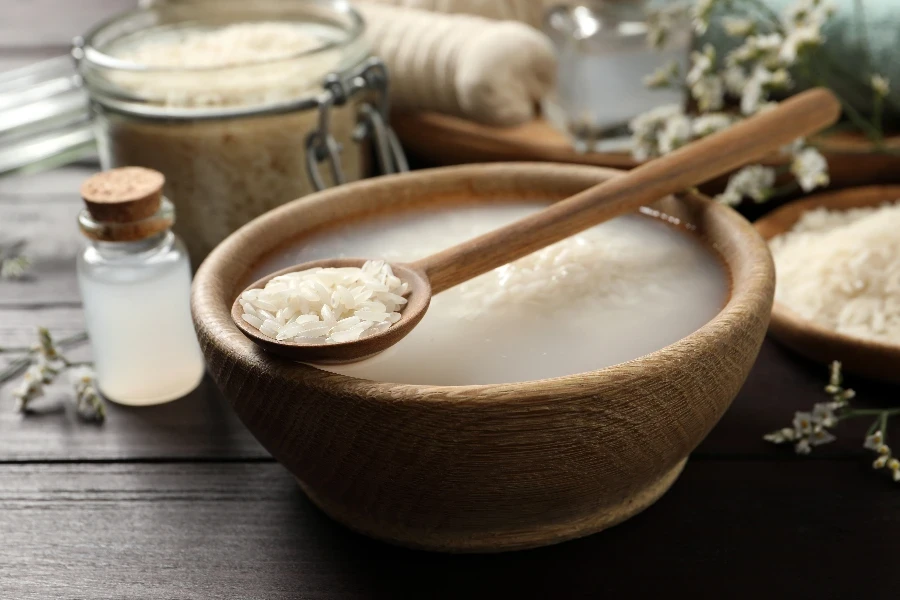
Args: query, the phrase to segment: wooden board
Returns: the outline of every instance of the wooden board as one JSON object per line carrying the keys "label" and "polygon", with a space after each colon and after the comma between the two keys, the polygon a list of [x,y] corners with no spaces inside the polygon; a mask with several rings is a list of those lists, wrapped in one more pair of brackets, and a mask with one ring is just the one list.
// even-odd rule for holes
{"label": "wooden board", "polygon": [[858,598],[876,573],[878,586],[865,593],[877,598],[891,598],[900,580],[894,553],[900,528],[900,495],[895,484],[874,476],[855,461],[812,461],[694,460],[668,494],[643,514],[602,534],[539,550],[509,554],[456,556],[409,551],[368,540],[330,521],[305,499],[287,472],[278,465],[238,464],[0,465],[0,597],[19,600],[58,598],[264,598],[268,599],[427,598],[668,598],[675,589],[692,598]]}
{"label": "wooden board", "polygon": [[[584,164],[617,168],[631,168],[637,164],[627,152],[599,152],[579,153],[575,151],[567,138],[544,120],[540,119],[518,126],[507,128],[483,125],[456,117],[434,113],[395,113],[392,117],[392,124],[407,151],[434,165],[443,165],[479,162],[535,160]],[[894,154],[877,154],[871,152],[870,144],[859,136],[847,133],[829,135],[816,141],[826,155],[829,162],[833,187],[900,181],[900,136],[893,137],[887,142]],[[784,157],[774,157],[768,164],[788,164]]]}
{"label": "wooden board", "polygon": [[[450,556],[402,550],[364,538],[332,522],[309,503],[287,471],[267,457],[211,384],[173,404],[149,408],[109,407],[109,419],[100,427],[77,422],[71,413],[52,411],[25,419],[14,412],[8,386],[0,392],[0,598],[22,600],[57,598],[504,598],[656,597],[681,589],[696,598],[854,598],[874,573],[879,577],[875,597],[888,597],[900,583],[892,550],[900,533],[900,493],[887,474],[871,471],[871,454],[860,447],[867,421],[843,424],[837,441],[805,459],[761,441],[761,434],[789,423],[794,413],[822,400],[826,370],[767,340],[743,390],[718,425],[696,451],[673,489],[645,513],[600,535],[540,550],[492,556]],[[82,329],[83,318],[71,268],[78,237],[67,211],[78,205],[70,186],[93,170],[87,167],[0,181],[0,234],[26,235],[40,251],[33,281],[16,285],[0,281],[0,346],[29,343],[39,323],[64,336]],[[898,387],[848,378],[865,406],[895,406]],[[38,405],[46,409],[63,400],[60,389]],[[89,345],[72,353],[77,360],[90,357]],[[48,238],[45,247],[32,236]]]}

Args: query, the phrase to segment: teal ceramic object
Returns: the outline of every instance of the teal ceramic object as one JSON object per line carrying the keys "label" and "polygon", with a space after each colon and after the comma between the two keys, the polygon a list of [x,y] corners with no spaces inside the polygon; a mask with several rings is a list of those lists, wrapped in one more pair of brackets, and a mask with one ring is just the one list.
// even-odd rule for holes
{"label": "teal ceramic object", "polygon": [[[867,114],[871,113],[873,97],[869,82],[872,72],[882,74],[892,82],[892,91],[886,102],[886,123],[895,128],[900,128],[900,62],[897,58],[897,53],[900,48],[900,0],[829,0],[838,8],[837,12],[823,31],[826,38],[826,45],[817,61],[817,66],[828,72],[827,84],[862,113]],[[737,43],[716,26],[712,26],[707,34],[698,40],[699,45],[709,41],[722,53],[734,47]],[[776,12],[783,14],[788,7],[795,4],[798,0],[763,0]],[[814,84],[795,72],[796,78],[803,88]],[[871,58],[871,68],[868,68],[867,53]],[[871,52],[865,52],[866,39]],[[862,35],[862,23],[866,34]]]}

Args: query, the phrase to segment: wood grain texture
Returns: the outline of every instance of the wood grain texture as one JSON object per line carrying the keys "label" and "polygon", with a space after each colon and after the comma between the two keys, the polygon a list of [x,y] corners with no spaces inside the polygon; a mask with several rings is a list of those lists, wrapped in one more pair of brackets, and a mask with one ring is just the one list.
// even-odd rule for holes
{"label": "wood grain texture", "polygon": [[51,47],[58,55],[67,52],[74,37],[83,34],[98,22],[106,19],[116,13],[137,8],[138,0],[79,0],[75,2],[68,0],[3,0],[0,16],[0,51],[31,51]]}
{"label": "wood grain texture", "polygon": [[[69,386],[64,379],[49,387],[46,396],[33,402],[36,414],[25,417],[15,412],[11,391],[14,381],[0,387],[0,461],[157,460],[161,459],[196,460],[265,460],[269,455],[239,421],[211,380],[206,379],[196,391],[179,401],[154,407],[136,408],[107,403],[107,421],[102,427],[78,422],[71,405]],[[48,326],[58,339],[84,330],[84,319],[80,308],[37,308],[33,309],[0,309],[0,347],[31,345],[35,340],[35,332],[38,325]],[[91,360],[90,345],[84,344],[66,352],[66,356],[75,361]],[[13,355],[0,355],[1,370]]]}
{"label": "wood grain texture", "polygon": [[79,231],[76,218],[83,205],[78,196],[78,187],[83,180],[95,171],[96,167],[70,167],[65,169],[27,176],[0,178],[0,241],[7,243],[20,240],[26,242],[24,253],[32,262],[30,276],[20,281],[0,281],[0,308],[47,306],[80,306],[80,300],[75,277],[75,256],[85,240]]}
{"label": "wood grain texture", "polygon": [[866,593],[873,598],[891,598],[900,581],[894,551],[900,530],[900,495],[888,478],[874,476],[867,461],[823,461],[796,459],[777,463],[750,460],[693,462],[667,495],[644,513],[602,534],[538,550],[497,555],[451,555],[417,552],[386,545],[349,532],[314,509],[280,465],[165,464],[155,465],[0,465],[0,597],[18,600],[72,599],[249,598],[283,599],[426,598],[662,598],[675,589],[701,599],[757,600],[761,598],[857,598],[867,575],[878,573],[878,586]]}
{"label": "wood grain texture", "polygon": [[[783,304],[775,302],[770,330],[772,336],[787,346],[808,357],[821,362],[840,360],[847,372],[857,373],[864,376],[900,383],[900,345],[894,345],[872,340],[866,340],[842,334],[804,318]],[[833,210],[842,210],[861,207],[871,207],[900,199],[900,186],[869,186],[816,195],[784,206],[756,222],[755,227],[767,240],[791,229],[806,211],[821,207]]]}
{"label": "wood grain texture", "polygon": [[231,321],[230,306],[257,262],[280,245],[342,218],[357,218],[369,212],[496,198],[565,198],[610,176],[610,171],[578,166],[514,163],[441,169],[362,182],[293,202],[249,224],[214,251],[195,277],[192,301],[195,322],[210,371],[245,424],[300,481],[312,498],[336,519],[376,537],[419,547],[469,551],[519,548],[555,542],[602,529],[634,514],[717,422],[741,386],[758,352],[768,320],[774,283],[769,251],[749,224],[731,210],[696,197],[663,200],[655,207],[692,225],[723,255],[733,282],[731,301],[716,318],[692,335],[651,355],[601,371],[531,383],[454,387],[399,385],[353,379],[271,357],[244,337]]}
{"label": "wood grain texture", "polygon": [[[559,162],[628,169],[640,164],[626,150],[579,153],[575,150],[568,138],[543,119],[538,119],[516,127],[498,127],[479,124],[452,116],[426,112],[393,113],[391,123],[408,153],[433,166],[502,161],[538,161]],[[900,147],[900,134],[887,138],[887,145],[894,153],[876,153],[870,142],[860,135],[847,132],[839,132],[816,137],[813,142],[825,155],[828,161],[832,187],[900,182],[900,161],[896,152]],[[786,157],[772,156],[762,162],[772,166],[785,166],[790,163]],[[725,179],[720,179],[709,190],[717,192],[724,188]]]}
{"label": "wood grain texture", "polygon": [[[735,459],[790,460],[795,459],[791,447],[777,448],[761,439],[763,434],[790,425],[796,411],[810,411],[814,403],[828,401],[831,397],[823,391],[829,375],[828,363],[809,360],[770,338],[765,342],[745,384],[726,413],[714,429],[692,454],[691,465],[696,460],[731,460]],[[864,418],[841,423],[837,440],[831,444],[817,447],[812,458],[816,460],[855,458],[867,463],[871,460],[871,453],[863,448],[862,442],[872,421]],[[862,408],[884,408],[897,406],[898,386],[847,374],[844,384],[858,392],[854,404]],[[895,439],[900,433],[900,422],[890,426],[889,437]]]}

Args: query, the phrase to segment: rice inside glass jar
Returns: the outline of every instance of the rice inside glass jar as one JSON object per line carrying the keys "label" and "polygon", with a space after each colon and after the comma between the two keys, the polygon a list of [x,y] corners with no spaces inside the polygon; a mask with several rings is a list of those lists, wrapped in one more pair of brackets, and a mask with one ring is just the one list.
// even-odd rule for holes
{"label": "rice inside glass jar", "polygon": [[[375,101],[359,80],[370,53],[362,37],[364,22],[347,3],[328,0],[308,2],[296,0],[221,0],[212,7],[203,3],[165,3],[121,15],[99,26],[76,44],[75,55],[90,96],[103,169],[132,164],[156,169],[166,175],[166,193],[180,214],[176,230],[186,242],[195,266],[226,236],[256,216],[318,188],[310,167],[325,157],[310,157],[309,144],[325,122],[328,147],[339,156],[340,178],[324,168],[320,185],[359,179],[367,174],[366,148],[357,118],[362,104]],[[331,96],[324,118],[321,104]],[[348,88],[361,93],[339,97]],[[326,82],[337,98],[322,86]]]}

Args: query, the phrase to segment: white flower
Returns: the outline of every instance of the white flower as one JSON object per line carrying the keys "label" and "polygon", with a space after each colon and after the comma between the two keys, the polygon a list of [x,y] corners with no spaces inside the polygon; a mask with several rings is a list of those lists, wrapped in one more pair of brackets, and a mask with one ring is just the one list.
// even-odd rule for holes
{"label": "white flower", "polygon": [[23,278],[27,272],[31,264],[30,260],[24,256],[14,256],[16,257],[6,258],[0,261],[0,279],[14,280]]}
{"label": "white flower", "polygon": [[632,154],[636,160],[642,161],[660,155],[659,142],[660,133],[666,128],[667,122],[671,119],[683,116],[683,110],[678,104],[671,104],[657,107],[632,119],[629,125],[632,132]]}
{"label": "white flower", "polygon": [[834,403],[817,403],[814,405],[812,414],[814,422],[824,427],[833,427],[836,425],[837,421],[834,411],[836,407]]}
{"label": "white flower", "polygon": [[692,126],[692,133],[696,136],[701,137],[709,135],[728,128],[734,122],[730,115],[723,113],[709,113],[701,115],[694,119]]}
{"label": "white flower", "polygon": [[762,103],[767,99],[768,95],[766,87],[773,79],[773,73],[768,69],[761,65],[756,65],[751,76],[747,81],[743,89],[741,101],[741,112],[746,115],[751,115],[759,112]]}
{"label": "white flower", "polygon": [[730,66],[761,64],[769,68],[775,68],[782,66],[779,61],[778,56],[784,41],[783,37],[777,33],[751,36],[740,46],[729,53],[726,57],[726,64]]}
{"label": "white flower", "polygon": [[654,7],[647,9],[646,13],[647,33],[647,41],[649,46],[653,48],[659,48],[663,47],[668,38],[670,32],[674,27],[679,26],[681,22],[686,21],[689,13],[689,5],[685,2],[672,2],[666,5]]}
{"label": "white flower", "polygon": [[693,85],[707,75],[712,73],[715,61],[716,55],[714,47],[710,44],[705,44],[702,52],[695,51],[691,53],[692,66],[685,79],[688,85]]}
{"label": "white flower", "polygon": [[718,201],[731,205],[739,204],[743,197],[747,196],[758,202],[764,202],[771,196],[775,178],[775,169],[758,165],[753,165],[744,168],[731,177],[724,193],[717,197]]}
{"label": "white flower", "polygon": [[753,33],[756,27],[756,23],[752,19],[729,17],[723,17],[722,22],[723,26],[728,35],[735,37],[745,37]]}
{"label": "white flower", "polygon": [[893,479],[896,482],[900,482],[900,459],[892,458],[887,462],[886,466],[891,470]]}
{"label": "white flower", "polygon": [[77,393],[79,393],[86,388],[93,385],[96,376],[94,371],[91,367],[85,366],[71,368],[68,373],[70,381]]}
{"label": "white flower", "polygon": [[791,428],[783,428],[783,429],[764,435],[763,439],[772,443],[779,444],[789,441],[793,441],[795,438],[795,431]]}
{"label": "white flower", "polygon": [[801,0],[790,6],[784,19],[784,23],[786,27],[795,27],[810,26],[821,27],[835,13],[836,9],[832,3],[821,0]]}
{"label": "white flower", "polygon": [[679,64],[673,60],[658,69],[648,76],[644,77],[643,82],[645,86],[652,89],[668,87],[672,85],[673,81],[677,79],[680,69]]}
{"label": "white flower", "polygon": [[811,412],[796,412],[792,423],[798,434],[805,435],[810,435],[813,431],[813,417]]}
{"label": "white flower", "polygon": [[852,389],[844,389],[834,396],[835,401],[843,406],[847,404],[847,401],[855,397],[857,393]]}
{"label": "white flower", "polygon": [[811,445],[816,446],[832,442],[837,438],[835,436],[821,426],[815,426],[812,434],[809,439]]}
{"label": "white flower", "polygon": [[696,101],[700,111],[704,112],[720,110],[723,106],[725,89],[724,83],[720,77],[715,75],[711,75],[702,78],[691,87],[691,94]]}
{"label": "white flower", "polygon": [[782,63],[788,66],[793,65],[796,61],[800,53],[810,48],[817,47],[823,43],[823,39],[820,31],[820,26],[802,26],[794,29],[788,33],[780,50],[778,56]]}
{"label": "white flower", "polygon": [[889,459],[888,455],[882,455],[877,458],[873,463],[873,469],[880,469],[885,467]]}
{"label": "white flower", "polygon": [[884,438],[882,432],[879,430],[870,435],[865,438],[864,448],[876,451],[883,445]]}
{"label": "white flower", "polygon": [[871,81],[871,87],[876,94],[881,97],[886,97],[890,92],[890,81],[882,75],[877,74],[872,76]]}
{"label": "white flower", "polygon": [[743,89],[747,82],[747,76],[745,71],[742,67],[735,65],[731,65],[724,70],[723,79],[726,89],[730,94],[739,95],[743,92]]}
{"label": "white flower", "polygon": [[667,120],[664,129],[660,133],[658,139],[658,146],[660,154],[664,155],[673,151],[687,143],[691,137],[691,119],[684,115],[674,115]]}
{"label": "white flower", "polygon": [[27,407],[28,403],[34,399],[43,395],[45,384],[50,382],[44,368],[41,365],[33,364],[25,372],[22,379],[17,387],[13,390],[12,394],[16,401],[18,411],[24,411]]}
{"label": "white flower", "polygon": [[764,35],[759,35],[752,38],[755,46],[758,50],[765,53],[774,52],[780,49],[780,48],[783,43],[784,39],[782,35],[778,33],[771,33]]}
{"label": "white flower", "polygon": [[797,180],[804,192],[809,192],[818,187],[828,185],[830,180],[828,173],[828,163],[819,151],[808,146],[795,156],[791,166],[791,171]]}
{"label": "white flower", "polygon": [[[839,390],[843,382],[842,373],[842,363],[839,361],[833,361],[830,366],[829,387],[826,387],[826,392],[831,393],[837,393]],[[797,149],[799,150],[803,148],[802,147]],[[833,391],[828,388],[833,388]]]}
{"label": "white flower", "polygon": [[697,33],[702,35],[707,31],[713,11],[718,0],[697,0],[692,15],[694,28]]}
{"label": "white flower", "polygon": [[772,71],[768,83],[769,88],[784,89],[789,88],[792,84],[792,80],[787,70],[783,68]]}
{"label": "white flower", "polygon": [[711,110],[718,110],[723,106],[724,84],[721,78],[714,73],[716,54],[712,45],[706,44],[701,52],[691,52],[692,66],[685,80],[691,91],[693,98],[697,101],[700,112],[707,112]]}
{"label": "white flower", "polygon": [[76,411],[81,418],[89,420],[100,421],[105,420],[105,408],[96,388],[95,379],[95,374],[92,368],[84,366],[71,369],[69,374],[76,396]]}
{"label": "white flower", "polygon": [[795,445],[795,452],[798,454],[808,454],[811,452],[811,448],[810,441],[806,438],[801,438]]}

